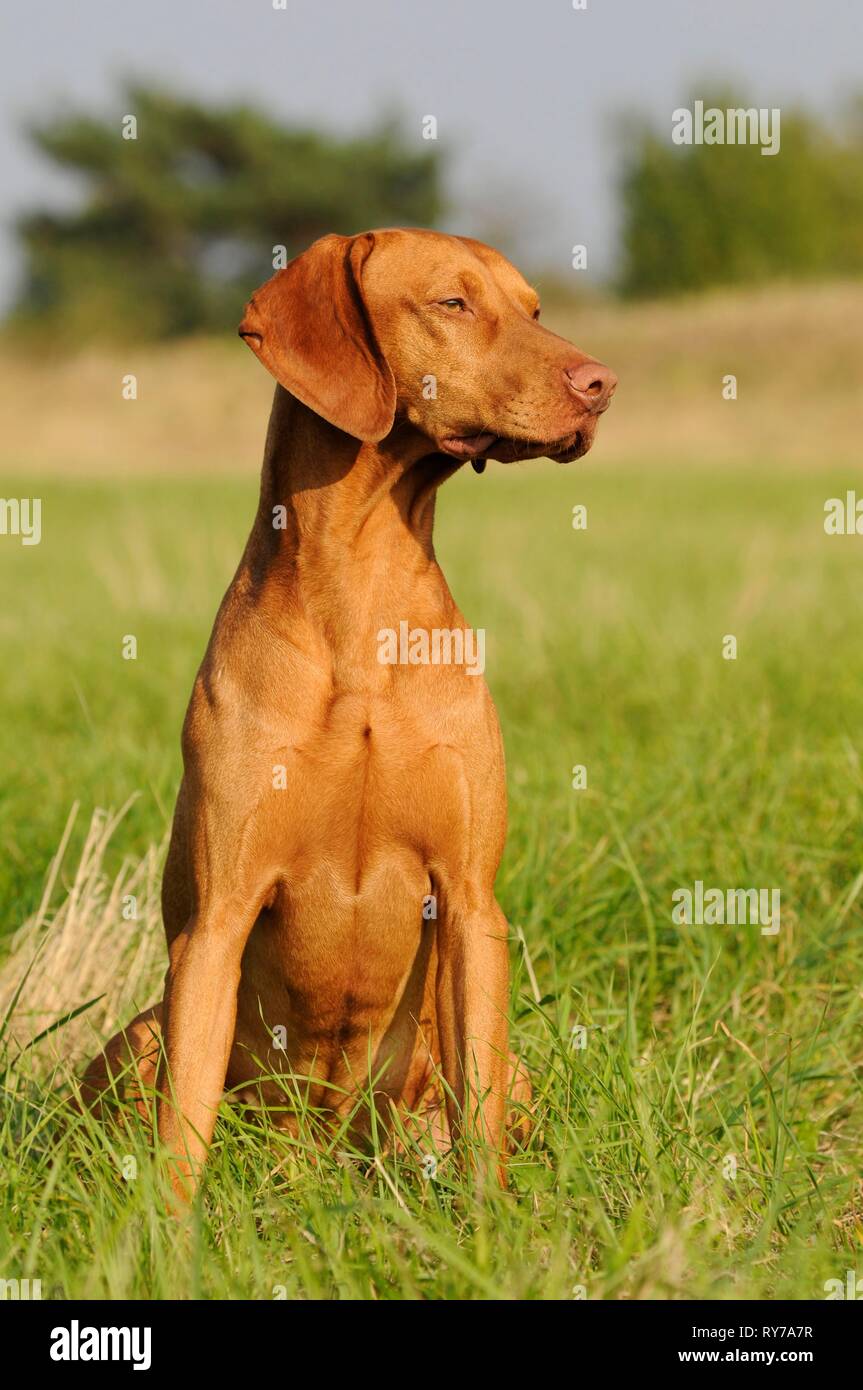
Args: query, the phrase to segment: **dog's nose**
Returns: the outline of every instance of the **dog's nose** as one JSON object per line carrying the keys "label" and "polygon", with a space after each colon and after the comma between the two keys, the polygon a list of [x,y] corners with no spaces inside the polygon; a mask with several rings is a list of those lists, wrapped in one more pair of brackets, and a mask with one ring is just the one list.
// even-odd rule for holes
{"label": "dog's nose", "polygon": [[570,390],[590,413],[597,414],[607,409],[612,395],[617,385],[617,378],[612,370],[600,362],[589,360],[576,366],[563,369]]}

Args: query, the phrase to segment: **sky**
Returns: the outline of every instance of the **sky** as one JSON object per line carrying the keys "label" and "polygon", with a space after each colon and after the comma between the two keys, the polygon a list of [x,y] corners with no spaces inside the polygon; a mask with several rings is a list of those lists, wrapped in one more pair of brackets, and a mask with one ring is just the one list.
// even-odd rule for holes
{"label": "sky", "polygon": [[15,216],[36,206],[74,204],[80,185],[34,154],[21,132],[26,120],[44,121],[72,106],[121,117],[125,113],[118,89],[123,76],[146,77],[194,98],[256,102],[278,119],[349,133],[361,132],[385,110],[398,109],[408,137],[421,141],[423,116],[436,116],[439,140],[452,154],[450,230],[480,233],[502,227],[510,250],[550,269],[568,270],[572,245],[587,245],[589,271],[602,277],[613,268],[617,237],[616,188],[622,154],[619,115],[631,112],[669,133],[673,109],[687,104],[712,79],[731,80],[756,107],[805,105],[830,118],[849,94],[863,88],[863,0],[584,0],[585,10],[566,0],[290,0],[279,11],[267,0],[4,0],[0,39],[0,183],[4,192],[0,228],[0,307],[10,303],[21,268],[14,235]]}

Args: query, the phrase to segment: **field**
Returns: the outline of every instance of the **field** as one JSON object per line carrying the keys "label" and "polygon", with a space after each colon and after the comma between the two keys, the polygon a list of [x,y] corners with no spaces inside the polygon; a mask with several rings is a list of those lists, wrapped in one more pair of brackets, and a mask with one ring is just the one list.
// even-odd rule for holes
{"label": "field", "polygon": [[[0,536],[3,678],[0,700],[0,897],[7,954],[0,989],[7,1006],[37,947],[41,952],[3,1037],[1,1278],[41,1278],[44,1291],[89,1298],[824,1298],[824,1283],[862,1265],[863,865],[860,852],[863,659],[859,537],[825,535],[824,502],[856,485],[862,359],[851,328],[863,308],[861,287],[812,288],[623,310],[597,303],[561,329],[615,366],[623,383],[591,456],[565,469],[542,463],[459,475],[440,494],[438,555],[469,623],[487,630],[487,671],[507,746],[511,830],[497,892],[512,927],[512,1033],[533,1074],[538,1120],[504,1194],[483,1196],[451,1162],[427,1180],[419,1153],[352,1159],[338,1137],[319,1153],[310,1114],[299,1144],[225,1109],[189,1242],[159,1209],[143,1126],[103,1129],[70,1113],[65,1056],[91,1051],[104,1030],[156,996],[163,963],[157,907],[158,869],[179,775],[179,727],[195,670],[252,517],[270,385],[241,346],[208,343],[69,361],[8,363],[0,408],[17,414],[2,451],[3,496],[41,496],[44,534],[38,547]],[[672,922],[672,891],[695,884],[781,890],[781,930]],[[50,1023],[104,993],[100,1002],[23,1054],[20,1048]],[[140,400],[120,402],[120,377],[139,374]],[[125,891],[139,896],[139,922],[122,920]],[[738,400],[721,399],[724,374],[738,375]],[[572,506],[587,505],[587,530],[572,529]],[[121,659],[124,635],[137,636],[137,661]],[[572,789],[574,765],[587,767],[587,789]],[[737,637],[737,660],[722,658],[726,635]]]}

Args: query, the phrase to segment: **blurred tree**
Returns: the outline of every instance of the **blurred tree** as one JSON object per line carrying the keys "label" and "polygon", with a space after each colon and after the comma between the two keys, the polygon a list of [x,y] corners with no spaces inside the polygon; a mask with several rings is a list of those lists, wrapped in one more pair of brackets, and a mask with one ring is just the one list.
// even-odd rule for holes
{"label": "blurred tree", "polygon": [[[661,136],[628,123],[625,130],[621,288],[627,295],[653,295],[764,279],[853,275],[863,273],[863,101],[852,108],[842,129],[834,132],[809,114],[781,110],[781,149],[774,155],[763,156],[759,145],[674,145],[669,134]],[[705,106],[725,110],[749,105],[732,92],[714,92],[702,98]]]}
{"label": "blurred tree", "polygon": [[162,337],[235,326],[250,292],[273,272],[273,246],[285,245],[289,259],[325,232],[349,232],[393,224],[433,225],[441,213],[440,157],[435,146],[408,148],[391,119],[366,135],[346,140],[312,130],[286,128],[246,105],[211,109],[151,88],[132,85],[117,109],[137,118],[137,139],[123,139],[119,115],[110,121],[82,115],[40,125],[29,132],[40,150],[60,165],[83,175],[89,185],[85,204],[73,213],[40,211],[22,218],[18,228],[26,250],[26,281],[13,317],[20,323],[51,329],[60,339]]}

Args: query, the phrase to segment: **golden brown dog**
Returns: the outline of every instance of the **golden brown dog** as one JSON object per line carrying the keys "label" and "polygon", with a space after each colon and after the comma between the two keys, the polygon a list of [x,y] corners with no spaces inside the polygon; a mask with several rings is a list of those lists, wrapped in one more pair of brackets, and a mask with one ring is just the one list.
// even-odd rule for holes
{"label": "golden brown dog", "polygon": [[[324,236],[253,296],[239,332],[278,381],[266,443],[259,508],[242,560],[221,606],[191,698],[183,733],[184,768],[162,888],[169,961],[163,1002],[136,1018],[90,1066],[83,1090],[93,1103],[131,1056],[144,1083],[158,1087],[158,1135],[173,1157],[177,1192],[187,1196],[197,1179],[225,1087],[284,1102],[279,1088],[258,1078],[278,1070],[306,1078],[310,1104],[344,1114],[373,1077],[376,1108],[386,1120],[390,1104],[433,1115],[444,1092],[449,1139],[468,1132],[501,1159],[508,1099],[522,1082],[508,1047],[508,927],[493,892],[506,824],[504,763],[497,717],[483,677],[464,663],[416,659],[382,660],[382,633],[463,633],[466,627],[435,558],[432,535],[436,488],[466,460],[575,459],[587,450],[617,382],[609,370],[539,324],[537,294],[499,253],[473,240],[417,230],[387,230],[350,237]],[[157,1064],[161,1028],[167,1065]]]}

